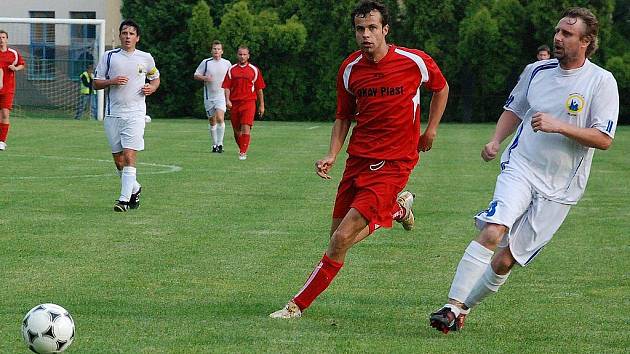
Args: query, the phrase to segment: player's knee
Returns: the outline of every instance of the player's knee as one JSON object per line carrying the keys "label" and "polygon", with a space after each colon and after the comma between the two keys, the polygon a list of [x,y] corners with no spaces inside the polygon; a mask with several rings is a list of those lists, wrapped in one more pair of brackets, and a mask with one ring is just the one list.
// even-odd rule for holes
{"label": "player's knee", "polygon": [[338,229],[333,232],[331,239],[331,244],[335,249],[340,250],[345,250],[349,248],[353,244],[355,236],[349,232],[344,232],[346,231]]}
{"label": "player's knee", "polygon": [[482,230],[478,236],[477,241],[485,247],[493,251],[498,245],[502,238],[508,230],[507,226],[496,224],[487,224]]}

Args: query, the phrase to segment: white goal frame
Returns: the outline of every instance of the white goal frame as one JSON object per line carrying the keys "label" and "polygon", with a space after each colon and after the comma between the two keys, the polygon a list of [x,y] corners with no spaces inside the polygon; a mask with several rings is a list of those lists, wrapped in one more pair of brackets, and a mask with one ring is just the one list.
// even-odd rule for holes
{"label": "white goal frame", "polygon": [[[105,49],[105,40],[106,32],[105,25],[106,21],[102,19],[72,19],[50,18],[16,18],[0,17],[0,23],[15,23],[38,24],[62,24],[93,25],[98,25],[99,32],[98,45],[98,56],[99,60],[104,55]],[[98,120],[102,121],[104,116],[104,94],[103,90],[97,90],[97,101],[98,103],[97,108]],[[99,63],[95,63],[95,65]]]}

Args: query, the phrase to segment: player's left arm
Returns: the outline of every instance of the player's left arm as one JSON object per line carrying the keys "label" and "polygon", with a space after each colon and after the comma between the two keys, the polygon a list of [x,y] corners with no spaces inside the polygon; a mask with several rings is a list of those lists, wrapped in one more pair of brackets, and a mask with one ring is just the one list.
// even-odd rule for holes
{"label": "player's left arm", "polygon": [[591,106],[586,120],[585,127],[579,127],[556,118],[549,114],[544,112],[537,112],[533,115],[531,124],[534,132],[559,133],[575,141],[583,146],[606,150],[611,146],[614,136],[619,110],[619,93],[616,81],[611,73],[603,77],[598,86],[594,90],[594,96],[590,104]]}
{"label": "player's left arm", "polygon": [[148,96],[154,93],[159,88],[160,84],[160,80],[159,73],[158,69],[154,66],[153,67],[148,73],[147,71],[147,80],[149,80],[149,82],[144,85],[142,89],[142,93],[146,96]]}
{"label": "player's left arm", "polygon": [[160,84],[160,79],[159,77],[155,79],[148,82],[150,83],[146,83],[142,89],[142,91],[145,96],[148,96],[154,93],[159,88]]}
{"label": "player's left arm", "polygon": [[603,150],[607,150],[612,143],[613,138],[596,128],[584,128],[578,127],[560,120],[547,113],[541,112],[537,112],[532,117],[531,124],[534,132],[557,133],[561,134],[569,138],[574,140],[580,144],[587,147],[591,147]]}
{"label": "player's left arm", "polygon": [[19,64],[21,65],[9,65],[8,68],[15,72],[19,71],[25,68],[25,65],[23,64]]}
{"label": "player's left arm", "polygon": [[16,60],[14,63],[16,64],[12,64],[8,66],[8,70],[9,69],[15,72],[22,70],[25,68],[25,62],[22,56],[21,56],[18,51]]}
{"label": "player's left arm", "polygon": [[259,117],[261,117],[264,115],[265,109],[264,96],[263,91],[264,90],[261,89],[257,90],[258,110]]}
{"label": "player's left arm", "polygon": [[448,83],[445,83],[444,87],[440,91],[434,92],[430,102],[428,121],[427,126],[420,137],[418,148],[419,151],[429,151],[432,147],[433,141],[437,134],[437,129],[444,113],[448,99],[449,89]]}

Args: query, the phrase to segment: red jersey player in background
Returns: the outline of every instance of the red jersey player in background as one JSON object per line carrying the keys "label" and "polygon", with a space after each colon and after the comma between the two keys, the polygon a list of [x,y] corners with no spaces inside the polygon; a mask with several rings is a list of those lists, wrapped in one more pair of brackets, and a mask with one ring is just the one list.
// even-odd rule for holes
{"label": "red jersey player in background", "polygon": [[258,98],[258,113],[259,117],[263,116],[265,110],[263,90],[266,86],[261,71],[249,62],[250,55],[248,47],[243,46],[239,46],[237,53],[238,63],[231,66],[226,74],[222,86],[225,90],[226,106],[231,112],[230,118],[233,129],[236,142],[239,147],[239,160],[246,160],[251,137],[251,130],[256,112],[256,101]]}
{"label": "red jersey player in background", "polygon": [[9,119],[10,111],[12,108],[15,89],[15,72],[21,70],[25,67],[25,63],[19,52],[8,47],[8,34],[5,30],[0,30],[0,68],[3,72],[3,87],[0,91],[0,151],[6,150],[6,141],[10,125]]}
{"label": "red jersey player in background", "polygon": [[[316,174],[325,179],[330,179],[329,173],[343,145],[353,120],[356,121],[347,150],[349,155],[334,205],[329,245],[323,257],[301,289],[284,308],[271,314],[271,318],[297,318],[327,288],[343,265],[346,254],[351,247],[381,227],[392,227],[392,219],[401,222],[406,230],[411,230],[414,223],[412,208],[414,196],[408,190],[401,193],[419,157],[418,152],[430,150],[448,98],[449,87],[440,70],[431,57],[419,50],[387,45],[385,38],[389,31],[387,7],[377,1],[363,0],[357,6],[350,16],[360,50],[350,55],[341,65],[337,79],[337,110],[328,155],[315,163]],[[424,84],[433,94],[430,105],[428,126],[420,136],[419,87]]]}

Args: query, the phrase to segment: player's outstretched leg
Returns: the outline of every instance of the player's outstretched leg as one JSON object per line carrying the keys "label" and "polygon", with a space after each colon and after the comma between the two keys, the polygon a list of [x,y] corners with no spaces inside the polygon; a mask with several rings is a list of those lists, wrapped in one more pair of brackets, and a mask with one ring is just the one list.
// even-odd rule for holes
{"label": "player's outstretched leg", "polygon": [[396,219],[397,222],[401,223],[404,229],[408,231],[412,230],[415,223],[415,219],[412,208],[414,201],[415,195],[409,191],[403,191],[398,195],[397,202],[405,213],[402,216]]}

